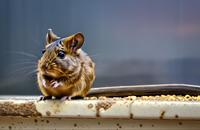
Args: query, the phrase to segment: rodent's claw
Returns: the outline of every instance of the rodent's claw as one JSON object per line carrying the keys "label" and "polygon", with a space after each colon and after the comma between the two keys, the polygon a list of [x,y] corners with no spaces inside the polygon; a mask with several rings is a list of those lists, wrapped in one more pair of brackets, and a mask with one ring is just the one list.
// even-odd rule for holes
{"label": "rodent's claw", "polygon": [[52,96],[43,96],[41,97],[40,97],[39,101],[44,101],[45,100],[52,99]]}
{"label": "rodent's claw", "polygon": [[71,100],[73,98],[70,96],[64,96],[59,100],[63,101],[67,100]]}
{"label": "rodent's claw", "polygon": [[83,97],[81,96],[65,96],[60,99],[62,101],[68,100],[72,100],[83,99]]}

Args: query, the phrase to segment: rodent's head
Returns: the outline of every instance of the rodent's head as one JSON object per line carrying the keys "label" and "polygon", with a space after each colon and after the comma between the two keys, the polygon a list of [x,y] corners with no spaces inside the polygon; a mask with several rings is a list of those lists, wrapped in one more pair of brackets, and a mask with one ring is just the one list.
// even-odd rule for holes
{"label": "rodent's head", "polygon": [[45,77],[50,80],[52,78],[65,78],[68,76],[73,75],[74,72],[80,71],[81,65],[79,57],[79,51],[84,42],[84,37],[82,33],[78,33],[65,38],[61,38],[54,34],[50,28],[46,36],[46,45],[41,58],[38,63],[38,71]]}

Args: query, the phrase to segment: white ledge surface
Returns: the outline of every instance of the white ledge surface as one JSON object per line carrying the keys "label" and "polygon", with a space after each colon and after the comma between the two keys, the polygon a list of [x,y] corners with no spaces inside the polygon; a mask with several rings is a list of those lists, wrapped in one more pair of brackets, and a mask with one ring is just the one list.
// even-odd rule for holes
{"label": "white ledge surface", "polygon": [[135,100],[132,101],[128,100],[124,101],[122,100],[118,101],[114,100],[77,100],[75,101],[63,101],[65,102],[57,101],[45,101],[35,102],[36,107],[38,112],[42,114],[42,116],[61,117],[65,116],[63,117],[94,118],[98,118],[96,117],[105,118],[122,118],[145,119],[200,119],[200,102],[178,101],[157,101]]}
{"label": "white ledge surface", "polygon": [[197,101],[177,101],[155,100],[146,100],[133,96],[130,98],[113,98],[95,99],[73,100],[59,101],[61,100],[52,100],[38,101],[39,97],[35,97],[17,98],[17,100],[14,98],[0,98],[0,116],[28,116],[32,117],[36,116],[47,117],[56,117],[79,118],[116,118],[139,119],[196,119],[200,119],[200,101],[196,100]]}

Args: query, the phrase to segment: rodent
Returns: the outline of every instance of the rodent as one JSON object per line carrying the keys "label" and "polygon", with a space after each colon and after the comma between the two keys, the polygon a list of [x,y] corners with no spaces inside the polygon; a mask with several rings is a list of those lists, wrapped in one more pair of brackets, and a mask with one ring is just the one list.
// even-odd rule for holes
{"label": "rodent", "polygon": [[85,97],[93,84],[93,83],[95,79],[95,64],[92,60],[81,48],[84,43],[84,35],[81,33],[77,33],[73,35],[63,38],[58,37],[55,33],[53,33],[52,29],[49,29],[46,36],[46,45],[42,55],[38,62],[38,66],[37,79],[40,91],[44,96],[45,97],[55,97],[60,98],[65,97],[69,97],[69,98],[78,96],[83,97]]}

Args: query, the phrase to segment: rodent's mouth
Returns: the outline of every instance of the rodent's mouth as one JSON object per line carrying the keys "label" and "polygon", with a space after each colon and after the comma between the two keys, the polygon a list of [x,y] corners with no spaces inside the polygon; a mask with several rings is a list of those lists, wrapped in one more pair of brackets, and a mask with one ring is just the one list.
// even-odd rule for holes
{"label": "rodent's mouth", "polygon": [[48,81],[50,81],[54,79],[54,77],[47,75],[43,75],[43,78]]}
{"label": "rodent's mouth", "polygon": [[53,81],[59,81],[63,79],[62,77],[55,77],[48,75],[43,75],[43,78],[48,81],[50,82]]}

